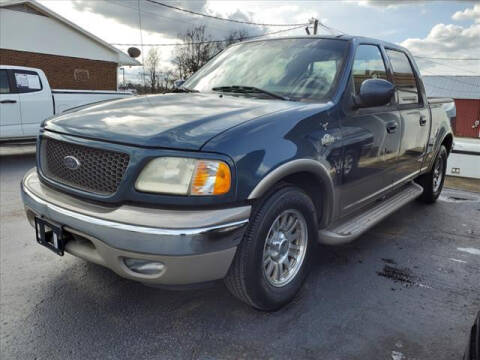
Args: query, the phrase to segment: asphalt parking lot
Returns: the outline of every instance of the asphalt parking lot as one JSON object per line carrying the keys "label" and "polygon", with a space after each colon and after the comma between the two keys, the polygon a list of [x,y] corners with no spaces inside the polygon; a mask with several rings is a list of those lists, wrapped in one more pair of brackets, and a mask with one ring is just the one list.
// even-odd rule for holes
{"label": "asphalt parking lot", "polygon": [[24,173],[34,165],[34,153],[22,150],[13,155],[4,152],[0,158],[0,253],[1,359],[268,359],[339,359],[446,360],[461,359],[470,327],[480,306],[480,194],[446,189],[433,207],[413,202],[348,246],[321,248],[317,263],[299,295],[292,304],[275,313],[258,312],[235,300],[220,282],[202,290],[172,291],[151,288],[120,278],[110,271],[67,255],[61,258],[35,243],[33,230],[25,219],[19,192],[19,183]]}

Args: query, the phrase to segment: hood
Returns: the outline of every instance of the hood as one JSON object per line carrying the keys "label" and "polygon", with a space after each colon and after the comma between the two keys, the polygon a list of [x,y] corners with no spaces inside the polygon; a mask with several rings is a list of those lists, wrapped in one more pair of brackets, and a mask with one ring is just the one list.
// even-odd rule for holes
{"label": "hood", "polygon": [[230,128],[252,119],[283,110],[302,105],[295,102],[238,97],[208,93],[178,93],[172,94],[135,97],[95,105],[60,115],[46,121],[44,125],[45,129],[76,136],[146,147],[159,147],[190,150],[198,150],[213,137]]}

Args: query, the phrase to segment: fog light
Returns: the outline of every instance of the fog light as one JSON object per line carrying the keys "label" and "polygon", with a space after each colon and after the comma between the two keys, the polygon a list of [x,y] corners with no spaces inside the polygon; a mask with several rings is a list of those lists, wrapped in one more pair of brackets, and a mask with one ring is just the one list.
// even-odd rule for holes
{"label": "fog light", "polygon": [[124,261],[125,265],[131,270],[135,272],[147,275],[156,275],[161,273],[165,269],[165,265],[163,263],[155,261],[139,259],[125,258]]}

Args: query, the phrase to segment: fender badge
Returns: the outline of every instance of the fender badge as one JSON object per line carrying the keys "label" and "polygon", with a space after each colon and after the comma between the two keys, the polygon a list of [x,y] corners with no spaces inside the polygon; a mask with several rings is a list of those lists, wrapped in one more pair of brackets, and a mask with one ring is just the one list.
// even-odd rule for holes
{"label": "fender badge", "polygon": [[325,134],[322,138],[321,140],[321,144],[324,146],[330,145],[331,144],[335,141],[335,137],[329,134]]}

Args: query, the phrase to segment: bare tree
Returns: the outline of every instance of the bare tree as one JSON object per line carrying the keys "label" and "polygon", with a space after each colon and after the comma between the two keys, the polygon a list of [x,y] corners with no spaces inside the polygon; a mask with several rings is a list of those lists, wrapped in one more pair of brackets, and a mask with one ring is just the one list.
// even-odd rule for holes
{"label": "bare tree", "polygon": [[147,57],[145,60],[145,70],[148,84],[152,93],[157,92],[159,87],[159,73],[160,57],[158,53],[158,48],[151,48],[148,53]]}
{"label": "bare tree", "polygon": [[168,92],[169,90],[173,89],[174,85],[174,80],[175,82],[176,78],[174,71],[171,69],[170,69],[163,72],[162,75],[163,80],[161,85],[164,91]]}
{"label": "bare tree", "polygon": [[178,75],[181,78],[186,78],[195,72],[208,61],[208,60],[215,51],[215,44],[211,42],[211,37],[207,34],[205,25],[200,25],[186,31],[186,33],[178,36],[183,40],[185,45],[179,46],[175,51],[173,62],[176,66]]}
{"label": "bare tree", "polygon": [[227,47],[235,43],[244,41],[250,37],[250,35],[247,30],[243,29],[239,30],[235,30],[230,32],[225,39],[225,41],[223,42],[218,43],[217,46],[218,51],[222,51],[223,50]]}
{"label": "bare tree", "polygon": [[237,30],[233,31],[226,37],[224,42],[212,42],[211,36],[207,34],[207,30],[205,25],[201,25],[190,29],[184,34],[180,34],[178,38],[182,39],[185,45],[179,46],[175,51],[173,62],[176,67],[176,71],[178,78],[185,79],[201,68],[210,58],[230,45],[248,38],[249,34],[246,30]]}

